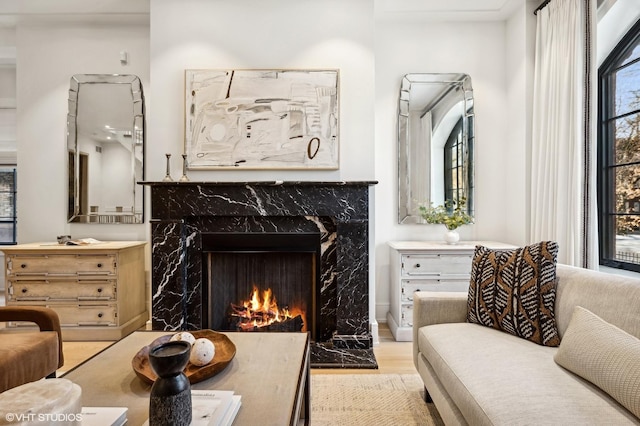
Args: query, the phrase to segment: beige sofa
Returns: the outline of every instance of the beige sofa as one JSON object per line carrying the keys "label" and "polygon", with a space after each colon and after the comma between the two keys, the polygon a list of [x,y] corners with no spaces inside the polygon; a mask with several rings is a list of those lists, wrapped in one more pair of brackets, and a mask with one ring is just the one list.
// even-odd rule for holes
{"label": "beige sofa", "polygon": [[[498,330],[466,322],[467,293],[455,293],[417,292],[414,298],[413,348],[415,365],[425,384],[427,400],[432,400],[447,425],[611,425],[640,424],[640,419],[602,389],[555,363],[554,356],[560,348],[542,346]],[[576,306],[584,307],[605,321],[618,327],[636,338],[640,338],[640,280],[562,265],[558,265],[555,315],[560,337],[564,335]],[[630,365],[637,373],[640,368],[640,359],[634,356]],[[607,344],[593,346],[603,350],[610,350]],[[640,402],[640,395],[633,391],[632,397]]]}

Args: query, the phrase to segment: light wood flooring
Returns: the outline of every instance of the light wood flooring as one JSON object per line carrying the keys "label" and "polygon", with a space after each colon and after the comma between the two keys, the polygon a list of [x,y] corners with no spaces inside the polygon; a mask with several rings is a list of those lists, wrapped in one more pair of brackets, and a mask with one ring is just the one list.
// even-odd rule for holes
{"label": "light wood flooring", "polygon": [[[408,374],[416,372],[412,358],[412,342],[396,342],[386,324],[379,324],[379,330],[380,344],[373,348],[378,364],[379,369],[312,369],[311,374]],[[65,341],[63,344],[63,349],[65,361],[64,366],[60,369],[58,373],[67,371],[106,347],[113,343],[108,341],[99,342],[95,341],[87,342],[77,342]]]}

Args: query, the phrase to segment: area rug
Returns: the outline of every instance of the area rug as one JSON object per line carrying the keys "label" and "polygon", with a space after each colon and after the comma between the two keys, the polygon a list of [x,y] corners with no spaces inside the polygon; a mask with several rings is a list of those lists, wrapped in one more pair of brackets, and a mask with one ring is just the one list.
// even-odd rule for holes
{"label": "area rug", "polygon": [[440,426],[444,424],[434,405],[425,403],[423,382],[418,374],[316,374],[311,376],[311,426],[335,425],[354,426],[361,425],[408,426],[412,425],[431,426]]}

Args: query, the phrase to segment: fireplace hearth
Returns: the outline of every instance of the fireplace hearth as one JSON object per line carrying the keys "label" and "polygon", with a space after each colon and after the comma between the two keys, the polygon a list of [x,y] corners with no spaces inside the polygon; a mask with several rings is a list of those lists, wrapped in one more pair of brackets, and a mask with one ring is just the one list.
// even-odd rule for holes
{"label": "fireplace hearth", "polygon": [[[189,330],[213,327],[215,312],[221,310],[215,303],[223,303],[210,287],[212,255],[220,268],[244,268],[238,275],[251,275],[256,266],[279,262],[291,253],[293,265],[306,265],[303,257],[307,256],[309,266],[289,266],[281,270],[268,268],[265,274],[284,277],[281,281],[294,283],[296,274],[314,274],[297,290],[279,289],[286,299],[306,299],[312,338],[311,367],[377,368],[369,326],[369,243],[368,234],[369,188],[374,182],[142,182],[151,187],[152,271],[152,327],[156,330]],[[252,283],[232,284],[227,293],[244,293]],[[305,236],[316,242],[301,243]]]}

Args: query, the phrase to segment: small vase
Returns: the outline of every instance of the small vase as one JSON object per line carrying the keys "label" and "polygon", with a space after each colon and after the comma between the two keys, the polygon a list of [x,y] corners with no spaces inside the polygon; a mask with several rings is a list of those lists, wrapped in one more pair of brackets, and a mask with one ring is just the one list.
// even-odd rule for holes
{"label": "small vase", "polygon": [[444,241],[448,244],[455,244],[460,240],[460,236],[457,230],[447,230],[444,235]]}
{"label": "small vase", "polygon": [[149,352],[149,364],[158,377],[151,388],[149,412],[149,426],[189,426],[192,419],[192,406],[190,382],[183,371],[189,360],[191,344],[185,341],[171,341],[151,348]]}

